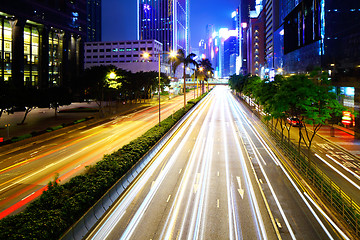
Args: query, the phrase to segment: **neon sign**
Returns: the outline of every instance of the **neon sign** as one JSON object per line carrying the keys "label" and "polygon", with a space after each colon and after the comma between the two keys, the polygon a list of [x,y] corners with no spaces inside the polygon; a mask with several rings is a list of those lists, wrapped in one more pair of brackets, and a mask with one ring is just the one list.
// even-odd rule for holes
{"label": "neon sign", "polygon": [[143,5],[143,10],[146,11],[150,11],[151,8],[150,5],[146,4]]}

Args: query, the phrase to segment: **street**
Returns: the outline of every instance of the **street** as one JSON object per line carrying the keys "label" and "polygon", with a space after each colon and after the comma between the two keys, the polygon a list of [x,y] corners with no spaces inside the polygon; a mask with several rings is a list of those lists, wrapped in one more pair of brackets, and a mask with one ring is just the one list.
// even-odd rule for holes
{"label": "street", "polygon": [[89,234],[88,239],[282,239],[337,239],[346,238],[343,232],[326,219],[326,215],[319,212],[317,204],[311,201],[311,197],[302,192],[280,163],[276,155],[257,131],[243,107],[231,94],[227,87],[218,86],[210,93],[156,157],[131,185],[93,231]]}
{"label": "street", "polygon": [[[41,141],[0,152],[0,219],[12,213],[15,213],[20,210],[44,191],[49,181],[53,181],[58,174],[59,181],[64,182],[72,177],[85,171],[85,167],[95,163],[103,158],[104,154],[112,153],[142,134],[158,123],[158,106],[146,108],[134,113],[115,118],[111,121],[102,124],[94,128],[85,126],[68,131],[50,138],[45,138]],[[168,117],[183,106],[183,96],[179,96],[161,105],[161,115],[162,119]],[[193,93],[188,93],[187,96],[189,100],[194,97]]]}

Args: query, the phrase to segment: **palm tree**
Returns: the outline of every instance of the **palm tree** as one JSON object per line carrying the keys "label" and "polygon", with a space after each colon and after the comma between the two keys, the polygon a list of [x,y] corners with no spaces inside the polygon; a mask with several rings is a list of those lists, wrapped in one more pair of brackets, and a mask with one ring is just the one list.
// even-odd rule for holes
{"label": "palm tree", "polygon": [[183,72],[184,84],[183,88],[184,96],[184,107],[185,109],[186,101],[186,69],[189,64],[194,64],[192,65],[197,66],[198,64],[194,59],[195,56],[197,56],[193,53],[191,53],[187,56],[185,56],[184,50],[180,49],[177,52],[177,53],[176,57],[170,60],[171,61],[173,62],[173,70],[175,74],[175,72],[177,67],[181,64],[183,64]]}
{"label": "palm tree", "polygon": [[208,79],[213,73],[214,68],[213,68],[211,63],[209,59],[205,58],[207,59],[203,59],[198,63],[203,69],[204,77],[202,81],[202,95],[204,92],[204,81],[208,81]]}

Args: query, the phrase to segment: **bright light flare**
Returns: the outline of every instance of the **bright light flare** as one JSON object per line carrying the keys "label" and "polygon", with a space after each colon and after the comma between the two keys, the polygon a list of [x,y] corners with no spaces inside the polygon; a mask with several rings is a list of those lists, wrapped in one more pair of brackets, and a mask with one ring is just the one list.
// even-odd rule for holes
{"label": "bright light flare", "polygon": [[111,79],[115,79],[117,75],[116,74],[115,72],[110,72],[109,77]]}

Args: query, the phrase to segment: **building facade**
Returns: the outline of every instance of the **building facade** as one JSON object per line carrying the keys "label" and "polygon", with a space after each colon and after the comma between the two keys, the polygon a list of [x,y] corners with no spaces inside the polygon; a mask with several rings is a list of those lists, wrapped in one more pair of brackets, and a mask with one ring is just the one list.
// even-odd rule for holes
{"label": "building facade", "polygon": [[155,39],[163,44],[163,52],[177,51],[179,49],[183,49],[186,54],[189,54],[190,45],[189,26],[189,0],[137,0],[137,14],[138,40],[148,40]]}
{"label": "building facade", "polygon": [[83,42],[86,36],[86,0],[72,1],[60,1],[21,0],[17,1],[3,1],[0,6],[0,81],[4,82],[8,82],[20,88],[25,85],[43,88],[54,86],[67,86],[71,87],[72,83],[77,80],[83,68]]}
{"label": "building facade", "polygon": [[[135,41],[127,41],[105,42],[89,42],[85,43],[85,68],[91,68],[92,66],[109,65],[113,65],[117,67],[131,72],[148,71],[158,71],[158,58],[160,53],[161,66],[162,66],[161,72],[169,73],[168,64],[163,63],[163,57],[162,53],[163,44],[155,40],[137,40]],[[145,59],[144,53],[148,53],[149,57]]]}
{"label": "building facade", "polygon": [[92,42],[96,41],[97,42],[101,41],[101,0],[87,0],[87,16],[86,20],[87,24],[86,30],[87,36],[86,41],[88,42]]}
{"label": "building facade", "polygon": [[340,93],[338,97],[344,106],[352,108],[357,114],[355,121],[355,132],[357,137],[360,137],[360,70],[360,1],[345,0],[341,1],[329,0],[298,0],[295,5],[291,0],[281,0],[281,5],[282,8],[280,17],[283,17],[284,26],[284,68],[287,73],[306,73],[318,68],[328,72],[331,79],[332,83],[336,88],[336,92]]}
{"label": "building facade", "polygon": [[262,69],[265,68],[266,63],[265,56],[265,10],[263,10],[258,16],[254,18],[250,18],[250,22],[248,30],[248,62],[247,60],[249,74],[254,75],[260,76]]}

